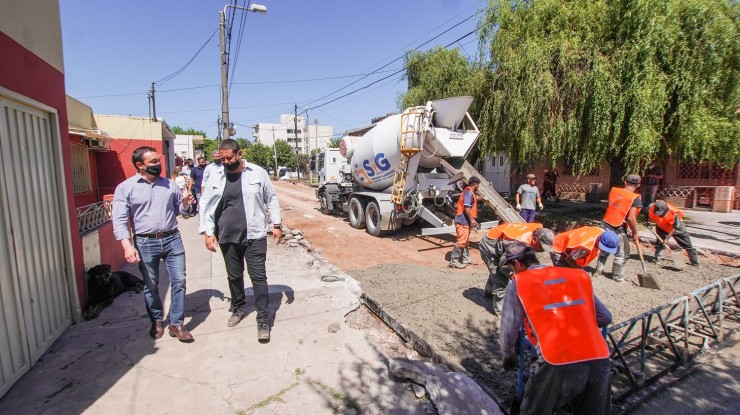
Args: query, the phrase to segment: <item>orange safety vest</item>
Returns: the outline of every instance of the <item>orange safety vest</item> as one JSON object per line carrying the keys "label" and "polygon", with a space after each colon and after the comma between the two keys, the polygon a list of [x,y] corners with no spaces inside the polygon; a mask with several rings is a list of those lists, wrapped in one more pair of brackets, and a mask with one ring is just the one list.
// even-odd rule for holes
{"label": "orange safety vest", "polygon": [[584,257],[575,260],[576,264],[581,267],[588,265],[599,253],[597,241],[599,237],[604,231],[603,229],[591,226],[586,226],[561,233],[556,236],[553,243],[553,251],[557,253],[566,253],[575,248],[583,248],[589,251],[589,254]]}
{"label": "orange safety vest", "polygon": [[667,203],[669,210],[665,215],[666,216],[661,217],[654,213],[655,205],[651,205],[649,209],[649,218],[656,223],[658,227],[667,233],[670,233],[673,229],[675,221],[675,217],[678,216],[683,221],[683,212],[673,205],[669,203]]}
{"label": "orange safety vest", "polygon": [[525,271],[515,275],[517,294],[523,306],[526,316],[524,320],[525,326],[529,326],[528,336],[534,345],[538,345],[544,360],[553,365],[561,365],[608,358],[609,350],[597,324],[591,279],[587,273],[579,269],[554,267],[545,267]]}
{"label": "orange safety vest", "polygon": [[470,187],[466,187],[463,192],[460,196],[458,200],[456,215],[461,215],[464,211],[464,194],[466,191],[470,191],[472,195],[473,199],[473,204],[471,208],[471,211],[473,218],[477,218],[477,199],[474,190]]}
{"label": "orange safety vest", "polygon": [[623,224],[628,214],[634,200],[641,196],[637,193],[623,188],[612,188],[608,198],[608,206],[603,220],[614,227],[618,227]]}
{"label": "orange safety vest", "polygon": [[491,239],[501,239],[513,241],[520,241],[531,245],[531,242],[533,233],[544,226],[540,223],[505,223],[490,229],[487,234],[487,237]]}

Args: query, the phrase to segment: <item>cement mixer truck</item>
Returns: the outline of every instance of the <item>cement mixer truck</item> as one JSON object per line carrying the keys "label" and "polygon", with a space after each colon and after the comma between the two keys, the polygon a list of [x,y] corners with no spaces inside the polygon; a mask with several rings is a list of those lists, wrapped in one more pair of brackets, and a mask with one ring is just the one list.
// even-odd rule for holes
{"label": "cement mixer truck", "polygon": [[[433,226],[422,230],[422,235],[428,235],[454,232],[453,218],[464,172],[456,170],[450,163],[465,159],[474,147],[481,132],[467,112],[473,97],[456,97],[427,102],[425,106],[407,108],[403,113],[389,116],[376,124],[361,136],[343,136],[338,149],[327,149],[318,155],[317,170],[323,179],[315,192],[323,214],[347,213],[350,225],[355,228],[365,228],[370,235],[376,236],[422,220]],[[481,222],[482,229],[495,226],[499,221]],[[467,176],[480,176],[468,163]],[[337,173],[321,175],[321,170]],[[484,179],[482,185],[486,185],[495,193]]]}

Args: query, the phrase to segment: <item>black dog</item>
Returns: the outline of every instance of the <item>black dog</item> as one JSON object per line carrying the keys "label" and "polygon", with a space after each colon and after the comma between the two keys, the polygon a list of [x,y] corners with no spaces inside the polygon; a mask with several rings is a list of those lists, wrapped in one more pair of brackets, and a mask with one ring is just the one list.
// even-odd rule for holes
{"label": "black dog", "polygon": [[144,287],[144,282],[139,278],[125,271],[111,272],[111,266],[107,264],[102,264],[93,267],[87,271],[88,281],[87,285],[88,289],[88,306],[83,316],[84,320],[90,320],[96,318],[104,308],[111,304],[115,297],[127,291],[134,291],[138,294]]}

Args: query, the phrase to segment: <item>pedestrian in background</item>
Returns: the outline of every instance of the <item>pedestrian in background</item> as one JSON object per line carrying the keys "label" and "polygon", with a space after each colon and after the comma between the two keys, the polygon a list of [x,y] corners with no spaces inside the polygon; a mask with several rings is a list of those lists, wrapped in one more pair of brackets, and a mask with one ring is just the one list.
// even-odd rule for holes
{"label": "pedestrian in background", "polygon": [[527,222],[534,222],[536,209],[537,205],[542,210],[543,206],[538,187],[536,185],[536,176],[531,173],[527,175],[527,183],[519,186],[515,197],[516,205],[516,209],[520,212],[520,216]]}
{"label": "pedestrian in background", "polygon": [[646,206],[656,201],[656,196],[660,183],[664,176],[662,167],[658,165],[656,161],[653,161],[646,169],[644,180],[645,190],[645,200],[642,206]]}
{"label": "pedestrian in background", "polygon": [[557,180],[560,174],[554,168],[545,171],[544,189],[542,194],[542,198],[549,199],[554,199],[555,203],[559,201],[557,194],[556,187]]}
{"label": "pedestrian in background", "polygon": [[508,246],[502,263],[512,267],[515,275],[507,287],[499,334],[499,343],[504,357],[503,364],[504,370],[515,370],[518,365],[516,347],[523,325],[530,342],[537,347],[539,365],[535,373],[528,379],[519,414],[526,415],[553,414],[565,405],[570,404],[573,415],[609,415],[611,408],[611,392],[609,348],[599,328],[611,324],[612,316],[609,311],[593,293],[590,277],[583,270],[540,265],[533,248],[521,242],[515,242]]}
{"label": "pedestrian in background", "polygon": [[214,252],[219,245],[226,267],[231,297],[231,316],[226,323],[228,327],[236,326],[245,316],[246,299],[244,293],[244,268],[246,259],[247,271],[252,283],[257,313],[258,341],[268,343],[270,339],[268,287],[266,269],[268,211],[273,224],[273,237],[278,244],[282,236],[282,231],[279,202],[267,172],[261,167],[241,159],[242,152],[237,141],[230,139],[224,139],[219,147],[224,170],[224,175],[210,175],[206,185],[204,199],[208,201],[202,208],[200,233],[205,235],[205,247]]}
{"label": "pedestrian in background", "polygon": [[223,167],[221,162],[219,149],[212,152],[212,162],[206,166],[205,171],[204,169],[201,185],[201,196],[204,192],[204,188],[202,186],[207,182],[209,177],[214,171],[219,173],[223,173]]}
{"label": "pedestrian in background", "polygon": [[475,194],[480,184],[480,179],[475,176],[470,178],[467,186],[463,191],[458,200],[456,215],[454,220],[456,233],[456,241],[450,256],[449,266],[458,269],[464,268],[471,263],[469,252],[469,239],[471,229],[476,229],[478,225],[477,220],[477,198]]}
{"label": "pedestrian in background", "polygon": [[195,199],[195,203],[194,212],[197,212],[199,209],[199,202],[201,197],[202,183],[206,166],[207,164],[205,157],[200,156],[202,157],[198,157],[198,165],[191,169],[190,174],[190,186],[189,190],[193,195]]}
{"label": "pedestrian in background", "polygon": [[[656,223],[656,230],[658,235],[665,243],[669,243],[671,237],[675,238],[680,247],[686,250],[690,260],[691,265],[698,267],[700,263],[697,250],[693,247],[690,236],[683,220],[683,212],[676,207],[662,200],[658,200],[649,207],[649,218]],[[662,251],[665,247],[664,243],[656,239],[654,262],[659,262]]]}
{"label": "pedestrian in background", "polygon": [[[160,156],[154,148],[145,146],[135,149],[132,155],[132,162],[139,173],[116,186],[112,207],[113,230],[116,239],[121,242],[127,262],[138,264],[145,283],[144,294],[147,312],[152,323],[149,334],[153,339],[160,339],[164,333],[162,303],[159,292],[159,276],[160,260],[164,261],[169,275],[171,294],[169,334],[183,342],[193,342],[193,337],[184,326],[184,307],[186,288],[186,270],[185,251],[177,225],[176,213],[186,216],[192,198],[189,194],[183,195],[174,182],[161,176],[162,168]],[[133,245],[130,240],[129,223],[134,234]]]}
{"label": "pedestrian in background", "polygon": [[[630,174],[624,179],[624,188],[613,187],[610,191],[608,198],[608,205],[602,223],[602,229],[612,231],[619,235],[619,243],[612,267],[612,280],[619,282],[624,281],[623,274],[628,253],[627,228],[631,231],[633,241],[637,244],[639,240],[637,225],[637,216],[643,206],[640,195],[637,191],[641,181],[640,175]],[[602,274],[610,253],[602,251],[599,255],[595,274]]]}

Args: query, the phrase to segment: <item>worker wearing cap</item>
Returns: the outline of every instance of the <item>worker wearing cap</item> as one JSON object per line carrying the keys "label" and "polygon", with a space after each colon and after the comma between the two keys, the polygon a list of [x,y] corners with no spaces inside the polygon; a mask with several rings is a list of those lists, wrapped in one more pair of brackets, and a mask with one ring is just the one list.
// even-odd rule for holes
{"label": "worker wearing cap", "polygon": [[[683,212],[676,207],[662,200],[658,200],[649,207],[649,218],[656,223],[658,237],[667,243],[672,236],[682,248],[686,250],[690,260],[691,265],[699,267],[700,263],[697,251],[693,246],[689,234],[683,221]],[[654,259],[656,263],[660,258],[661,253],[664,248],[664,244],[660,240],[656,240],[655,253]]]}
{"label": "worker wearing cap", "polygon": [[449,266],[453,268],[464,268],[471,263],[470,259],[468,246],[471,228],[477,228],[477,199],[475,193],[479,187],[480,181],[479,177],[474,176],[468,181],[468,185],[463,191],[458,200],[456,215],[455,219],[456,241],[450,256]]}
{"label": "worker wearing cap", "polygon": [[[614,260],[612,270],[612,280],[619,282],[624,281],[623,274],[626,261],[628,255],[627,226],[630,229],[634,242],[639,244],[637,225],[637,216],[643,206],[640,195],[637,191],[641,181],[640,175],[630,173],[625,179],[623,188],[614,187],[610,190],[607,209],[602,222],[602,228],[617,233],[620,237],[619,245]],[[609,252],[600,252],[595,274],[602,274],[609,255]]]}
{"label": "worker wearing cap", "polygon": [[514,370],[517,366],[516,344],[519,340],[520,329],[523,324],[530,342],[537,348],[539,368],[528,380],[519,414],[550,414],[570,402],[573,414],[609,414],[611,407],[611,394],[609,349],[599,329],[611,323],[612,315],[594,294],[588,274],[579,269],[543,266],[539,264],[534,249],[522,242],[514,242],[508,246],[502,262],[513,267],[515,274],[506,291],[500,331],[499,341],[504,358],[503,365],[505,370]]}
{"label": "worker wearing cap", "polygon": [[481,239],[479,243],[479,250],[483,261],[487,266],[489,274],[484,293],[484,297],[493,299],[493,310],[494,314],[500,315],[507,286],[512,275],[512,270],[508,267],[502,267],[501,259],[505,253],[507,247],[515,241],[523,242],[532,246],[536,251],[552,253],[555,236],[551,230],[545,228],[539,223],[506,223],[490,229]]}
{"label": "worker wearing cap", "polygon": [[585,226],[558,234],[554,239],[553,248],[556,258],[554,262],[556,266],[575,268],[581,268],[585,267],[589,264],[598,256],[601,251],[611,254],[616,254],[619,242],[619,237],[614,231],[605,231],[599,227],[591,226]]}
{"label": "worker wearing cap", "polygon": [[536,209],[536,205],[542,210],[543,206],[539,190],[535,183],[536,183],[536,176],[531,173],[527,175],[527,183],[520,185],[515,196],[516,208],[519,212],[521,217],[527,222],[530,223],[534,222]]}

